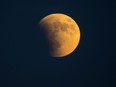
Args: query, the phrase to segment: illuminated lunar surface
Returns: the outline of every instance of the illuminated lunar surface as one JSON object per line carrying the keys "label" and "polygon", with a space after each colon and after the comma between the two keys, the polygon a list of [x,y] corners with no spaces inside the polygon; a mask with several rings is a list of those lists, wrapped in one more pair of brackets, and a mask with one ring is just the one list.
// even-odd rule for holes
{"label": "illuminated lunar surface", "polygon": [[43,18],[39,23],[39,25],[44,32],[45,35],[49,45],[48,44],[49,48],[49,52],[52,57],[62,57],[66,56],[74,51],[78,45],[80,40],[80,30],[76,22],[70,17],[64,14],[56,13],[55,14],[51,14]]}

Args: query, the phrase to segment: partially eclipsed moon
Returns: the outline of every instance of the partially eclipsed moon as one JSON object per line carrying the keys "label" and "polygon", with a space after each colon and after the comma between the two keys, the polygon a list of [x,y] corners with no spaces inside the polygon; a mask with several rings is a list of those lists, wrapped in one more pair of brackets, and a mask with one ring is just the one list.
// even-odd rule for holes
{"label": "partially eclipsed moon", "polygon": [[78,26],[74,20],[70,17],[68,16],[63,14],[55,13],[56,14],[51,14],[45,17],[40,21],[39,25],[43,30],[47,40],[48,40],[50,50],[49,48],[49,51],[51,56],[56,57],[62,57],[67,55],[71,53],[75,50],[79,43],[80,39],[80,30]]}

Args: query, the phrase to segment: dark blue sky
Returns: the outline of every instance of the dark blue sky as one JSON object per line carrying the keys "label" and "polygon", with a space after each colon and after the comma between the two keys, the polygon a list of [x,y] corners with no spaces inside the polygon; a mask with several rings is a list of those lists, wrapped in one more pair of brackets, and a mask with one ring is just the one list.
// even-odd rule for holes
{"label": "dark blue sky", "polygon": [[[5,0],[2,5],[1,13],[3,13],[2,20],[3,18],[1,29],[4,32],[0,34],[2,38],[0,48],[2,48],[2,55],[0,59],[0,87],[115,87],[116,74],[115,66],[116,60],[114,56],[115,48],[114,50],[115,41],[114,36],[116,31],[115,24],[115,1],[111,0],[88,0],[90,1],[84,0],[72,0],[68,1],[58,0],[37,0],[29,1],[31,0],[23,1],[17,1]],[[77,49],[70,55],[60,59],[47,56],[46,48],[42,39],[44,39],[40,35],[37,26],[38,22],[45,16],[52,13],[57,13],[63,13],[72,17],[78,24],[80,28],[81,34],[81,40],[79,45]]]}

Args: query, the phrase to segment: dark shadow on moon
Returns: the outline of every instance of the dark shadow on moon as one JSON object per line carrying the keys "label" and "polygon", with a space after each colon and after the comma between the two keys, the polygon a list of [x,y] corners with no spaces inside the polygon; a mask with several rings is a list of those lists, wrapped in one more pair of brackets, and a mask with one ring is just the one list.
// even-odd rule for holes
{"label": "dark shadow on moon", "polygon": [[[39,35],[41,43],[43,43],[42,46],[43,44],[43,48],[45,48],[47,54],[50,55],[50,52],[53,52],[57,49],[61,47],[61,45],[57,39],[56,31],[53,31],[50,29],[49,28],[53,26],[50,26],[46,27],[48,26],[44,27],[46,26],[42,27],[40,24],[39,29]],[[47,29],[49,29],[49,31],[47,32],[44,30]]]}
{"label": "dark shadow on moon", "polygon": [[[45,34],[41,26],[38,26],[37,29],[38,35],[38,39],[39,43],[38,44],[38,48],[40,48],[39,51],[40,53],[39,54],[43,56],[51,56],[49,54],[49,48],[48,39],[47,39]],[[43,54],[44,54],[45,55],[43,55]]]}
{"label": "dark shadow on moon", "polygon": [[50,47],[51,52],[53,52],[59,48],[61,47],[61,45],[57,39],[56,40],[54,36],[54,40],[50,42],[50,45],[51,49]]}

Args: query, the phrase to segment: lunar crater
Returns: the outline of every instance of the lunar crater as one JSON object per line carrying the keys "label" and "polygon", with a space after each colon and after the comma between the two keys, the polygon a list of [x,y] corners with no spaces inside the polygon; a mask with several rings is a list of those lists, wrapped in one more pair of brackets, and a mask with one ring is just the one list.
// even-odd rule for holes
{"label": "lunar crater", "polygon": [[57,21],[59,22],[55,21],[57,22],[53,22],[52,27],[53,25],[55,29],[54,30],[54,31],[58,31],[63,30],[61,31],[67,32],[68,27],[69,27],[68,23],[64,23]]}
{"label": "lunar crater", "polygon": [[69,22],[72,22],[70,18],[67,18],[68,23]]}

